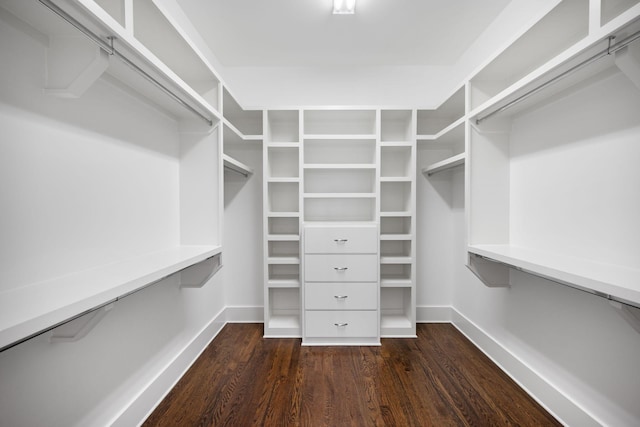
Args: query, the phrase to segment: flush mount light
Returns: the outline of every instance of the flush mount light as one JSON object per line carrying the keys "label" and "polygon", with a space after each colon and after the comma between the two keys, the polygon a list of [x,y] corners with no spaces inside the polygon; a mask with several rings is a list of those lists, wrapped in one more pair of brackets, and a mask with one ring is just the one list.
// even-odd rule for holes
{"label": "flush mount light", "polygon": [[355,6],[356,0],[333,0],[333,14],[355,14]]}

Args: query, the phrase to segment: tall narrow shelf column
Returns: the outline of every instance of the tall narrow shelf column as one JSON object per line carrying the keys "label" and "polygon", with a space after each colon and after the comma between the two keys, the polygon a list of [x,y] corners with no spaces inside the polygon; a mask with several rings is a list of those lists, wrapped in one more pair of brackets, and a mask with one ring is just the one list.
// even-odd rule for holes
{"label": "tall narrow shelf column", "polygon": [[265,142],[263,146],[264,208],[264,337],[301,337],[301,302],[300,222],[302,213],[300,198],[301,176],[301,145],[300,112],[296,110],[271,110],[265,112],[264,125]]}
{"label": "tall narrow shelf column", "polygon": [[380,233],[380,263],[381,333],[382,337],[416,337],[416,292],[415,239],[416,159],[415,110],[381,110],[379,151],[380,163],[379,185],[380,201],[379,207]]}

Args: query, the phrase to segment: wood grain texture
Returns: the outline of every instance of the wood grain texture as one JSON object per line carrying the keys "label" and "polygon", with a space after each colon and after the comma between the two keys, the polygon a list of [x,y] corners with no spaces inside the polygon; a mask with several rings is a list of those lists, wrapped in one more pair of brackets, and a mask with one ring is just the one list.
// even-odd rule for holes
{"label": "wood grain texture", "polygon": [[382,347],[301,347],[299,339],[263,339],[261,324],[228,324],[220,333],[146,421],[143,426],[469,426],[560,426],[558,422],[541,407],[450,324],[418,324],[418,339],[382,339]]}

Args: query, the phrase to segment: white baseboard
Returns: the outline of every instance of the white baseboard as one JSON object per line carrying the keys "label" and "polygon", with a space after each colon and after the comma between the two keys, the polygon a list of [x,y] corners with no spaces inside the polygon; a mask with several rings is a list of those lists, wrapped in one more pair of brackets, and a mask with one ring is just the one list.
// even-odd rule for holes
{"label": "white baseboard", "polygon": [[562,423],[567,426],[598,427],[602,425],[582,408],[553,386],[518,357],[513,354],[506,348],[474,323],[456,310],[451,306],[452,324],[532,397],[542,406]]}
{"label": "white baseboard", "polygon": [[133,398],[131,403],[112,421],[111,426],[140,426],[181,378],[220,331],[226,325],[226,308],[223,308],[172,360],[138,395]]}

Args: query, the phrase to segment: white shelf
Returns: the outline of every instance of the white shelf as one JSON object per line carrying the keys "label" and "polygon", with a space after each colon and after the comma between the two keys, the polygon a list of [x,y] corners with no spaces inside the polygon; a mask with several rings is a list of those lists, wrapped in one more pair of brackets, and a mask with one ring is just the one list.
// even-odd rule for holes
{"label": "white shelf", "polygon": [[[417,135],[417,141],[437,141],[441,140],[454,131],[463,124],[466,118],[463,116],[458,119],[437,133],[429,135]],[[464,134],[461,136],[464,137]]]}
{"label": "white shelf", "polygon": [[291,314],[284,314],[280,315],[272,315],[269,320],[268,325],[269,328],[272,329],[295,330],[300,328],[300,316]]}
{"label": "white shelf", "polygon": [[267,182],[272,183],[297,183],[301,180],[297,177],[269,177],[268,179],[267,177]]}
{"label": "white shelf", "polygon": [[239,161],[226,154],[223,154],[223,163],[225,168],[241,174],[245,176],[253,175],[253,169]]}
{"label": "white shelf", "polygon": [[383,241],[403,241],[412,240],[412,235],[410,234],[381,234],[380,236],[380,240]]}
{"label": "white shelf", "polygon": [[380,263],[383,264],[411,264],[412,262],[412,257],[408,256],[381,256],[380,259]]}
{"label": "white shelf", "polygon": [[297,148],[301,145],[300,144],[299,142],[268,142],[266,147],[273,148]]}
{"label": "white shelf", "polygon": [[410,320],[405,315],[387,314],[383,312],[381,316],[381,326],[383,336],[384,334],[384,329],[412,329],[412,324]]}
{"label": "white shelf", "polygon": [[411,279],[404,278],[382,277],[380,282],[380,286],[384,288],[412,288],[413,284]]}
{"label": "white shelf", "polygon": [[172,248],[100,267],[33,284],[13,290],[0,293],[0,348],[10,345],[60,323],[131,293],[221,252],[221,246],[179,246]]}
{"label": "white shelf", "polygon": [[270,241],[298,241],[300,240],[300,236],[296,234],[268,234],[267,236],[267,240]]}
{"label": "white shelf", "polygon": [[267,217],[274,218],[296,218],[300,216],[300,212],[279,212],[269,211],[271,212],[267,212]]}
{"label": "white shelf", "polygon": [[382,147],[409,147],[409,148],[413,146],[413,143],[410,141],[382,141],[378,144]]}
{"label": "white shelf", "polygon": [[381,217],[412,217],[411,212],[407,211],[383,211],[379,213]]}
{"label": "white shelf", "polygon": [[589,291],[610,296],[639,305],[640,305],[640,269],[601,263],[591,260],[555,254],[545,251],[541,251],[508,245],[469,245],[468,251],[475,254],[554,280],[566,283]]}
{"label": "white shelf", "polygon": [[362,199],[372,199],[376,198],[376,193],[304,193],[302,197],[309,199],[343,198],[347,198],[351,199],[355,198]]}
{"label": "white shelf", "polygon": [[461,153],[430,165],[422,169],[422,174],[432,175],[436,173],[456,167],[465,163],[466,155],[465,153]]}
{"label": "white shelf", "polygon": [[305,139],[314,140],[374,140],[377,138],[376,134],[306,134],[302,137]]}
{"label": "white shelf", "polygon": [[279,275],[271,278],[267,282],[267,286],[270,288],[300,288],[300,282],[299,275]]}
{"label": "white shelf", "polygon": [[303,165],[304,169],[376,169],[376,164],[357,164],[353,163],[345,164],[312,164],[308,163]]}
{"label": "white shelf", "polygon": [[410,177],[399,176],[401,177],[380,177],[380,182],[412,182],[413,179]]}
{"label": "white shelf", "polygon": [[287,256],[278,257],[280,256],[274,256],[272,257],[268,257],[267,259],[267,263],[273,265],[295,265],[300,264],[300,259],[299,257]]}

